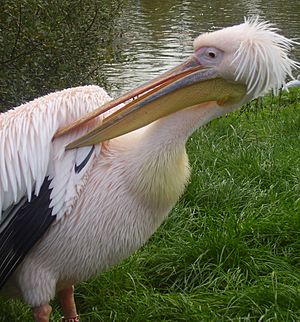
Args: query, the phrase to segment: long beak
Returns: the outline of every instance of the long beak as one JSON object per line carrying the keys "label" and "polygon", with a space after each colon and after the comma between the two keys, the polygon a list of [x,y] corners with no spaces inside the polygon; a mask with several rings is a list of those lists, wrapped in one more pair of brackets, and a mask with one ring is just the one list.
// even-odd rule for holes
{"label": "long beak", "polygon": [[84,146],[96,144],[119,136],[142,127],[160,118],[185,108],[189,107],[210,101],[219,101],[223,104],[225,102],[234,100],[238,101],[245,93],[245,87],[240,84],[230,83],[221,78],[213,69],[204,69],[192,55],[187,61],[159,77],[126,94],[115,100],[109,102],[66,127],[58,131],[55,135],[56,138],[72,130],[116,106],[133,98],[134,99],[118,110],[104,119],[102,123],[84,135],[69,144],[65,149],[71,149]]}

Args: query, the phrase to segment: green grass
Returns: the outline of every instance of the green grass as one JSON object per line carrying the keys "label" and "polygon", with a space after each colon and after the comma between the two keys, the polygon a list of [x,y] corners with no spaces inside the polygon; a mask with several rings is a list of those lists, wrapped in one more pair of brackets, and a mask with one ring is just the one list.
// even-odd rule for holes
{"label": "green grass", "polygon": [[[120,265],[95,279],[77,286],[76,298],[82,321],[300,321],[300,102],[300,90],[282,96],[280,100],[270,97],[253,103],[248,107],[229,116],[215,121],[200,130],[189,140],[188,149],[193,172],[190,185],[168,219],[145,246]],[[31,315],[30,309],[19,302],[1,300],[0,305],[0,321],[30,321]],[[58,321],[61,313],[55,300],[53,321]]]}

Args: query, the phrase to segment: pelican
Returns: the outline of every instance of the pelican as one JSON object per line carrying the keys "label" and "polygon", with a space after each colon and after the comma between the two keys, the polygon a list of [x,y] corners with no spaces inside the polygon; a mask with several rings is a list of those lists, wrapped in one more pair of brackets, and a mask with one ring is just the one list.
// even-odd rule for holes
{"label": "pelican", "polygon": [[126,258],[145,243],[166,217],[185,189],[190,173],[185,143],[193,131],[213,119],[234,111],[243,104],[272,90],[276,91],[285,85],[285,80],[299,65],[288,56],[294,42],[282,36],[270,23],[252,17],[241,24],[202,34],[194,40],[194,50],[190,57],[180,65],[114,101],[101,87],[87,86],[68,89],[41,97],[0,115],[0,204],[1,214],[0,237],[0,280],[1,294],[10,297],[18,297],[32,307],[34,322],[48,322],[52,310],[49,301],[58,295],[64,315],[61,321],[79,321],[74,300],[74,285],[106,270]]}

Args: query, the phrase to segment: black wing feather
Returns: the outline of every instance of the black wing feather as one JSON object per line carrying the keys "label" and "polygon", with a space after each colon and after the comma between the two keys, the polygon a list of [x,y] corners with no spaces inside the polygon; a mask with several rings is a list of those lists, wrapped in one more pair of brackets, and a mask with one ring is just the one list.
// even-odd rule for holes
{"label": "black wing feather", "polygon": [[[38,241],[42,237],[56,217],[52,215],[52,208],[50,208],[51,199],[50,198],[52,189],[50,187],[51,180],[47,177],[46,177],[37,196],[33,194],[30,203],[25,197],[18,202],[18,204],[12,206],[7,210],[5,212],[4,219],[0,224],[0,290],[7,280],[12,274],[30,250]],[[79,165],[75,165],[74,169],[75,173],[80,173],[87,164],[93,153],[95,148],[93,145],[91,149],[84,160]]]}
{"label": "black wing feather", "polygon": [[32,195],[31,201],[29,202],[24,198],[10,209],[8,214],[6,214],[5,219],[0,226],[0,289],[2,287],[24,258],[29,251],[34,245],[43,235],[56,217],[51,214],[53,208],[49,208],[51,189],[49,187],[51,181],[46,177],[43,183],[38,196]]}

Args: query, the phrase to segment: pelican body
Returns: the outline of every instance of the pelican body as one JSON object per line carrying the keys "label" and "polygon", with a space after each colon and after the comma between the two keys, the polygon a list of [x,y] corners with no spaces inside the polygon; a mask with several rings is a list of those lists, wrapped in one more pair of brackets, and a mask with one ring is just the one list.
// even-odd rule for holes
{"label": "pelican body", "polygon": [[277,90],[285,84],[285,78],[297,64],[287,56],[293,42],[280,35],[269,23],[251,19],[239,25],[200,35],[194,42],[194,53],[185,63],[156,79],[113,101],[101,87],[87,86],[68,89],[39,98],[0,115],[0,207],[2,215],[0,226],[0,282],[2,295],[19,298],[32,307],[34,320],[40,322],[49,321],[51,309],[48,302],[58,294],[64,314],[63,321],[78,321],[73,295],[73,285],[102,272],[126,258],[145,243],[163,221],[184,191],[189,179],[190,173],[185,143],[193,131],[213,119],[235,110],[244,103],[271,90]]}

